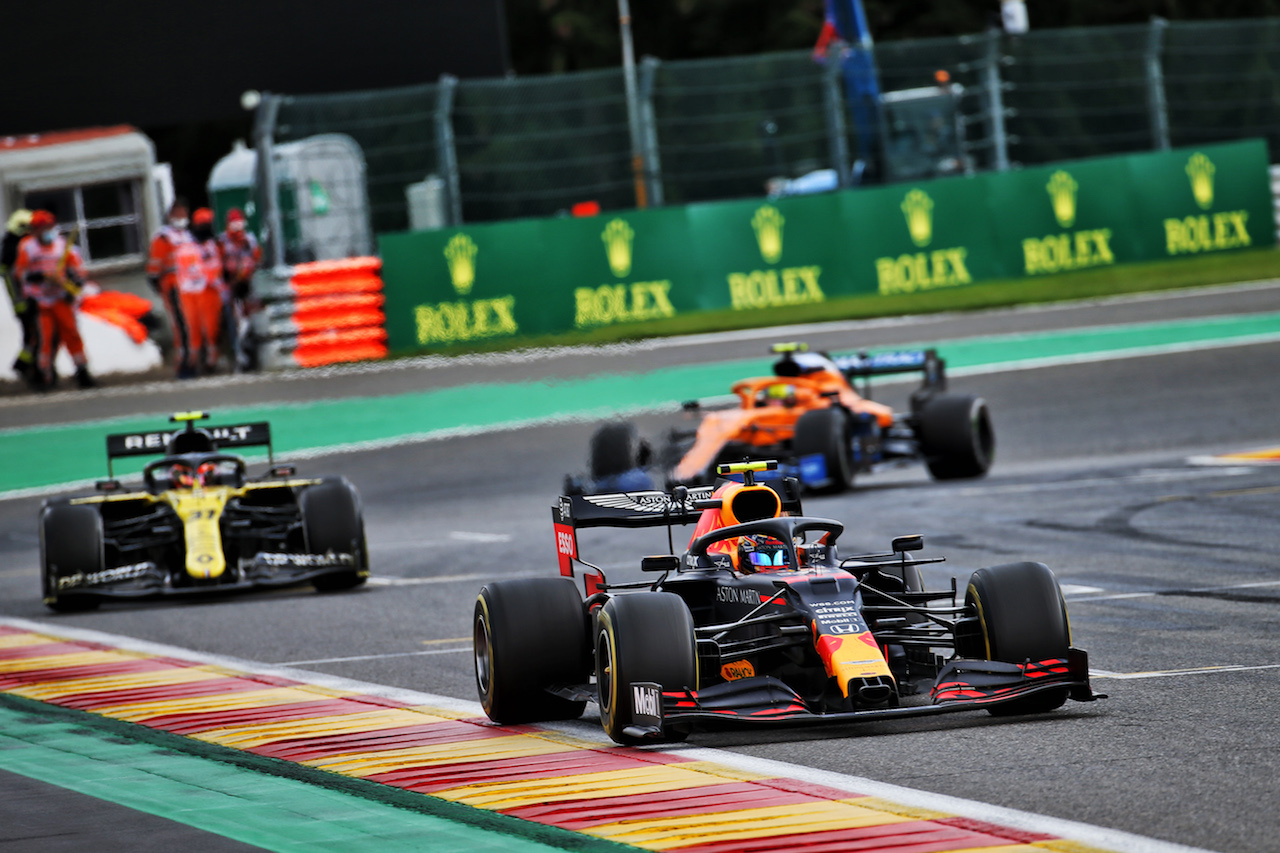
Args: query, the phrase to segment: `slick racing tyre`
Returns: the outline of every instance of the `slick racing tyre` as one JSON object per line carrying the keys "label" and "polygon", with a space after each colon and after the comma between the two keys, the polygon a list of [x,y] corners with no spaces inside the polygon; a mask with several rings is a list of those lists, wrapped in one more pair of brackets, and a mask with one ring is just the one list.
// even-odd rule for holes
{"label": "slick racing tyre", "polygon": [[629,422],[615,422],[605,424],[596,429],[591,437],[589,447],[589,469],[591,478],[595,480],[620,475],[637,467],[640,463],[640,440],[635,426]]}
{"label": "slick racing tyre", "polygon": [[[1043,563],[1021,562],[979,569],[972,575],[966,591],[966,606],[975,611],[979,619],[982,647],[969,650],[976,657],[1016,664],[1053,658],[1067,658],[1070,645],[1070,631],[1065,602],[1055,576]],[[996,716],[1045,712],[1061,706],[1068,697],[1068,688],[1064,687],[988,708]]]}
{"label": "slick racing tyre", "polygon": [[46,507],[42,513],[40,537],[43,591],[46,605],[55,612],[72,612],[96,609],[100,602],[96,596],[59,591],[60,580],[102,572],[105,567],[102,524],[98,510],[88,505],[55,504]]}
{"label": "slick racing tyre", "polygon": [[[595,642],[596,673],[601,720],[606,734],[619,744],[637,743],[637,739],[627,735],[624,730],[633,724],[633,683],[656,683],[664,690],[696,689],[698,685],[698,667],[693,620],[687,606],[680,597],[670,593],[645,592],[617,596],[609,600],[598,614]],[[664,730],[664,740],[681,740],[686,733]]]}
{"label": "slick racing tyre", "polygon": [[355,555],[356,567],[350,571],[337,571],[314,578],[312,583],[319,592],[328,592],[346,590],[362,585],[366,581],[368,564],[367,549],[359,497],[352,485],[343,478],[328,478],[304,490],[299,500],[307,554],[350,553]]}
{"label": "slick racing tyre", "polygon": [[933,479],[944,480],[979,477],[986,474],[992,464],[995,449],[994,434],[988,407],[982,398],[969,395],[938,395],[927,400],[917,414],[919,445]]}
{"label": "slick racing tyre", "polygon": [[573,581],[567,578],[526,578],[488,583],[481,589],[474,608],[473,633],[476,683],[482,706],[492,721],[505,724],[578,719],[585,708],[585,701],[572,701],[548,692],[548,688],[586,686],[590,675],[590,649],[587,611]]}
{"label": "slick racing tyre", "polygon": [[839,493],[853,486],[854,476],[849,438],[848,417],[843,409],[831,407],[805,412],[797,421],[792,444],[794,454],[797,458],[817,454],[822,455],[829,481],[827,485],[813,490],[822,493]]}

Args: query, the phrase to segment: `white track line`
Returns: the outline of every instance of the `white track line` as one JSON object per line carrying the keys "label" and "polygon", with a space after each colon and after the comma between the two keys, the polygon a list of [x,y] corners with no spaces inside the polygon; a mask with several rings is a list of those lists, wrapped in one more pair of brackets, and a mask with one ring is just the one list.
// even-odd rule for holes
{"label": "white track line", "polygon": [[1280,586],[1280,580],[1249,582],[1237,584],[1187,588],[1174,588],[1139,592],[1121,593],[1115,593],[1103,595],[1085,595],[1071,598],[1072,604],[1144,598],[1173,595],[1231,591],[1232,590],[1273,587]]}
{"label": "white track line", "polygon": [[288,667],[323,664],[367,661],[407,657],[452,654],[464,652],[470,653],[473,649],[469,646],[455,648],[396,653],[390,653],[375,655],[367,655],[283,662],[273,664],[269,666],[284,666]]}
{"label": "white track line", "polygon": [[1090,670],[1090,678],[1124,680],[1176,677],[1191,675],[1205,675],[1280,669],[1280,664],[1268,664],[1266,665],[1229,665],[1209,666],[1191,669],[1121,673],[1102,670]]}
{"label": "white track line", "polygon": [[[622,355],[736,341],[776,339],[787,336],[861,331],[871,329],[933,324],[973,314],[956,312],[787,325],[656,338],[611,344],[554,346],[452,356],[426,355],[388,361],[366,362],[264,373],[236,374],[187,381],[165,380],[142,384],[60,392],[52,396],[35,394],[0,398],[0,409],[66,402],[74,403],[90,397],[108,397],[210,389],[277,382],[303,381],[340,376],[355,376],[479,365],[508,365],[596,355]],[[1047,314],[1087,307],[1178,300],[1213,294],[1279,289],[1280,281],[1266,280],[1228,285],[1216,285],[1071,301],[1012,306],[981,312],[985,316]]]}
{"label": "white track line", "polygon": [[[659,750],[767,776],[781,776],[857,793],[884,798],[903,805],[961,816],[1028,831],[1052,835],[1120,853],[1210,853],[1204,850],[1096,826],[879,782],[874,780],[715,749],[664,745]],[[255,674],[272,676],[354,693],[379,696],[412,705],[433,707],[475,717],[484,716],[479,703],[368,683],[286,667],[209,654],[96,631],[15,618],[0,618],[1,624],[27,631],[57,635],[71,639],[103,644],[138,653],[189,660]],[[601,746],[616,747],[594,726],[546,726],[599,742]]]}

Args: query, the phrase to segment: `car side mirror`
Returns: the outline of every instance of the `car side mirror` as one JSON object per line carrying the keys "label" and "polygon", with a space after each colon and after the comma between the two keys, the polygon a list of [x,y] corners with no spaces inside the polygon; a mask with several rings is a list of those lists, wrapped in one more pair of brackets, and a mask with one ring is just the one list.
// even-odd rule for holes
{"label": "car side mirror", "polygon": [[296,468],[291,465],[274,466],[270,472],[271,477],[284,478],[292,476],[296,473]]}
{"label": "car side mirror", "polygon": [[897,537],[892,540],[892,548],[893,552],[898,553],[910,551],[917,551],[923,549],[924,544],[922,535],[916,534],[905,536]]}
{"label": "car side mirror", "polygon": [[659,555],[655,556],[646,556],[641,558],[641,570],[645,572],[668,572],[678,570],[680,563],[679,557],[675,555]]}

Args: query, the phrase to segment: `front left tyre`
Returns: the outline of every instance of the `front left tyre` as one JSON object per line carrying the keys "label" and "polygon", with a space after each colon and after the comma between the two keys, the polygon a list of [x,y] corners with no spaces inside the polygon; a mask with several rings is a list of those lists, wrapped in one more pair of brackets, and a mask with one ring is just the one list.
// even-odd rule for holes
{"label": "front left tyre", "polygon": [[485,584],[477,597],[473,617],[473,642],[477,690],[486,715],[495,722],[508,724],[577,719],[583,712],[586,701],[562,698],[548,689],[586,686],[590,676],[590,650],[587,611],[572,579],[558,577],[513,579]]}
{"label": "front left tyre", "polygon": [[354,555],[356,564],[350,571],[336,571],[316,577],[312,582],[319,592],[341,591],[359,586],[367,581],[368,567],[367,548],[359,496],[354,487],[343,477],[326,479],[305,489],[299,500],[306,550],[308,554],[347,553]]}
{"label": "front left tyre", "polygon": [[102,520],[96,508],[86,505],[56,504],[46,506],[41,515],[41,529],[40,533],[42,580],[45,605],[57,612],[74,612],[96,609],[100,603],[97,597],[73,592],[63,592],[61,582],[102,572],[105,567]]}
{"label": "front left tyre", "polygon": [[[978,617],[980,628],[980,646],[971,650],[986,659],[1016,664],[1053,659],[1066,659],[1071,645],[1069,622],[1064,598],[1056,578],[1048,567],[1039,562],[1020,562],[979,569],[973,573],[966,591],[966,606]],[[996,716],[1047,712],[1065,704],[1070,688],[1061,687],[990,707],[989,712]]]}

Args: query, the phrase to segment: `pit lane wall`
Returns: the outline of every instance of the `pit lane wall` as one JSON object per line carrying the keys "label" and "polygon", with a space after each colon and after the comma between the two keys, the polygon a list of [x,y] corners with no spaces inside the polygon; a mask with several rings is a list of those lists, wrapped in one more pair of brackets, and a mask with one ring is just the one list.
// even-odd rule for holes
{"label": "pit lane wall", "polygon": [[1250,141],[1067,162],[1023,170],[851,190],[806,197],[709,203],[578,218],[539,219],[380,235],[389,346],[395,351],[453,347],[490,339],[541,336],[710,311],[758,311],[849,296],[908,294],[1002,279],[1031,280],[1074,270],[1275,245],[1276,240],[1265,142]]}

